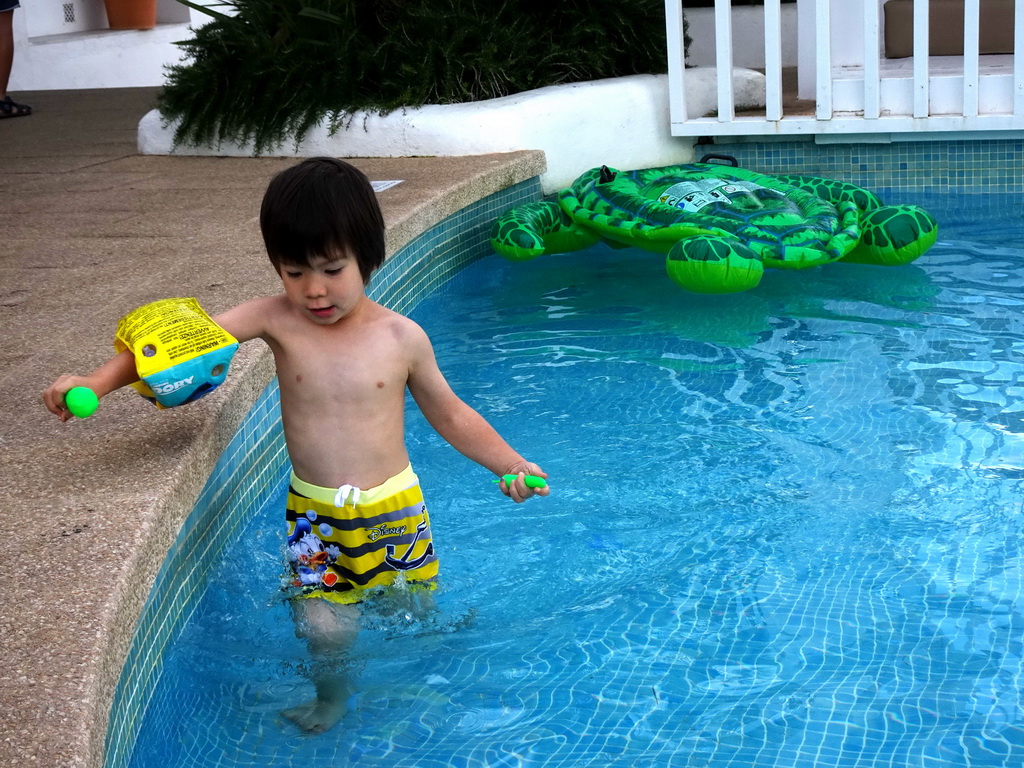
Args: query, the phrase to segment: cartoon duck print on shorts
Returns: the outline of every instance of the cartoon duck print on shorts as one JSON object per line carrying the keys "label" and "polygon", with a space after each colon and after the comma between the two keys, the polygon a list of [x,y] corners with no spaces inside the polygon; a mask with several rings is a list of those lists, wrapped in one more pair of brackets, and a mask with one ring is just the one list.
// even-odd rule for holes
{"label": "cartoon duck print on shorts", "polygon": [[295,522],[294,531],[288,536],[288,549],[294,572],[293,586],[300,587],[334,586],[338,580],[338,575],[332,571],[328,571],[328,565],[333,564],[341,554],[340,548],[335,545],[325,547],[323,542],[313,531],[312,522],[306,517],[298,517]]}

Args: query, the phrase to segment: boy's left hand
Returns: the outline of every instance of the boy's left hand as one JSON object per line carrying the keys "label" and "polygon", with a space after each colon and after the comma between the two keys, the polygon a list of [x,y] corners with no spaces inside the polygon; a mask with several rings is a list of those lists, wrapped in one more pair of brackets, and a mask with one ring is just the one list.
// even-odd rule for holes
{"label": "boy's left hand", "polygon": [[502,478],[499,484],[500,491],[518,504],[535,495],[546,496],[550,493],[550,488],[546,486],[542,488],[528,488],[524,480],[525,475],[535,475],[547,479],[547,474],[536,464],[524,461],[511,466],[503,474],[517,475],[516,480],[509,484]]}

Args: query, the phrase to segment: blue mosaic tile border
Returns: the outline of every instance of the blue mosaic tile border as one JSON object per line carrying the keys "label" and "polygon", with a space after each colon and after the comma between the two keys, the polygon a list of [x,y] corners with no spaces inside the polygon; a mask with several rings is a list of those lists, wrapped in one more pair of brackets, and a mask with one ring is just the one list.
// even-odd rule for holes
{"label": "blue mosaic tile border", "polygon": [[[180,632],[199,602],[211,571],[219,559],[225,545],[245,521],[244,511],[266,504],[286,477],[288,467],[278,405],[279,396],[276,379],[262,393],[215,467],[160,570],[143,609],[115,693],[107,732],[105,768],[120,768],[128,764],[146,708],[159,679],[164,651]],[[511,207],[541,198],[539,179],[533,178],[493,194],[457,212],[413,240],[393,255],[375,275],[368,294],[375,300],[396,311],[406,313],[470,263],[492,253],[489,242],[490,227],[499,214]]]}
{"label": "blue mosaic tile border", "polygon": [[930,195],[981,194],[1021,194],[1024,190],[1024,139],[1007,139],[936,141],[895,141],[888,143],[821,144],[807,140],[750,143],[726,141],[695,145],[695,157],[699,159],[706,154],[723,154],[735,157],[741,167],[768,174],[800,173],[841,180],[875,191],[887,202],[918,202],[918,198]]}

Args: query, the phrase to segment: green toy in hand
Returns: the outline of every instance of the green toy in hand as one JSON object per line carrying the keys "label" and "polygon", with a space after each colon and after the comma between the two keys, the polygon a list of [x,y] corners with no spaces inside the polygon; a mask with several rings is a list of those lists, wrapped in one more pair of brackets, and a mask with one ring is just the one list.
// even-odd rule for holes
{"label": "green toy in hand", "polygon": [[90,389],[86,387],[74,387],[65,394],[65,406],[75,418],[83,419],[87,418],[97,411],[99,400],[96,394]]}
{"label": "green toy in hand", "polygon": [[[534,475],[525,475],[524,480],[527,487],[534,489],[546,487],[547,484],[545,479]],[[505,480],[506,484],[510,484],[516,480],[518,476],[514,474],[506,474],[501,478]],[[496,479],[491,482],[497,483],[501,481]]]}

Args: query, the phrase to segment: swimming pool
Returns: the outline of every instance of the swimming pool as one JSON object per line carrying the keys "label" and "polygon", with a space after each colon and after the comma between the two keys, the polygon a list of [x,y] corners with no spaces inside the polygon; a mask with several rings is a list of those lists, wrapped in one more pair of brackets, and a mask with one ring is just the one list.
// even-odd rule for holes
{"label": "swimming pool", "polygon": [[1021,211],[1006,210],[979,229],[976,216],[926,201],[942,221],[941,242],[917,264],[895,269],[839,264],[805,272],[770,272],[752,293],[722,297],[686,295],[665,279],[658,256],[602,249],[512,265],[494,257],[470,265],[412,313],[434,337],[439,360],[458,392],[551,475],[553,496],[516,507],[497,495],[486,473],[451,450],[410,409],[410,449],[429,503],[443,570],[436,614],[422,622],[375,600],[353,655],[359,690],[347,719],[325,736],[300,736],[277,713],[312,694],[303,674],[303,651],[280,593],[283,484],[246,524],[247,571],[227,556],[181,636],[166,655],[163,672],[142,723],[131,766],[611,766],[1015,766],[1024,763],[1024,573],[1021,560],[1024,529],[1024,245]]}

